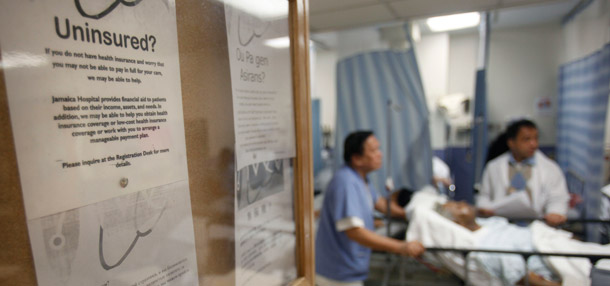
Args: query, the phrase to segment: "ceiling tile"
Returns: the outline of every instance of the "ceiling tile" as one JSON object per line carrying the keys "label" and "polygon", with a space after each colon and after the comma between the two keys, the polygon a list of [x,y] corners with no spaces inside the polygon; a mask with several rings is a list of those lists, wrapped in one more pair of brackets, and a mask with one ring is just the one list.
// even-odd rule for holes
{"label": "ceiling tile", "polygon": [[379,0],[310,0],[309,2],[310,14],[315,14],[319,12],[324,13],[336,11],[346,9],[351,9],[369,5],[379,4]]}
{"label": "ceiling tile", "polygon": [[443,15],[462,12],[478,11],[496,7],[498,3],[498,0],[428,0],[424,1],[418,0],[406,0],[402,1],[392,2],[390,4],[397,15],[404,19],[408,19],[439,15]]}
{"label": "ceiling tile", "polygon": [[396,20],[392,13],[385,4],[378,4],[359,8],[342,10],[326,13],[311,14],[310,19],[310,27],[313,32],[332,29],[340,29],[360,27],[367,24],[389,22]]}
{"label": "ceiling tile", "polygon": [[310,0],[310,28],[314,32],[353,28],[376,24],[417,19],[433,16],[445,15],[464,12],[493,10],[510,7],[536,7],[540,4],[563,3],[573,3],[581,0]]}
{"label": "ceiling tile", "polygon": [[554,1],[552,0],[503,0],[502,3],[505,6],[524,5],[535,3],[546,2]]}

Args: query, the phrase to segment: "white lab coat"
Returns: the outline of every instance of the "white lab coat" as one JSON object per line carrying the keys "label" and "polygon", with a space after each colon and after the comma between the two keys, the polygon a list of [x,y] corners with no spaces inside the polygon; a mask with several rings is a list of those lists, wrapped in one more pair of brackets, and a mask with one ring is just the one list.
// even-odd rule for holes
{"label": "white lab coat", "polygon": [[[532,208],[538,215],[543,216],[549,213],[555,213],[567,216],[569,196],[565,179],[561,170],[556,163],[537,150],[534,156],[535,163],[532,167],[532,175],[527,184],[532,193]],[[491,204],[494,200],[498,200],[507,196],[507,190],[510,184],[508,172],[510,152],[506,152],[488,163],[483,173],[482,184],[476,203],[477,207],[491,209]]]}

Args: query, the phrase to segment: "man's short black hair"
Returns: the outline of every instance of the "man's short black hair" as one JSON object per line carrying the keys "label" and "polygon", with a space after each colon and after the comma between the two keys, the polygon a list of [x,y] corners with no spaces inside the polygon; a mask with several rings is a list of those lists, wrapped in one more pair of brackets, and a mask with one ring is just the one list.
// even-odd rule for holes
{"label": "man's short black hair", "polygon": [[522,127],[527,127],[537,129],[537,127],[535,123],[529,120],[525,119],[521,119],[510,124],[507,128],[506,132],[506,136],[507,140],[512,139],[516,139],[518,133]]}
{"label": "man's short black hair", "polygon": [[364,151],[364,144],[368,137],[373,135],[373,131],[357,131],[348,135],[345,140],[344,145],[344,152],[343,156],[345,163],[349,165],[351,162],[351,157],[354,155],[362,155]]}

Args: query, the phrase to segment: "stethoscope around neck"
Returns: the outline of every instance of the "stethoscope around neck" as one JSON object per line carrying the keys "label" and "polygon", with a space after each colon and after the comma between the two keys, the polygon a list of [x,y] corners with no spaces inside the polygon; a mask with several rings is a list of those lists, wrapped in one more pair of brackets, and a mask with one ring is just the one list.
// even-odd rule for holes
{"label": "stethoscope around neck", "polygon": [[128,257],[130,253],[138,242],[139,238],[144,237],[150,234],[162,216],[167,207],[167,201],[164,202],[164,204],[155,221],[147,230],[143,231],[139,230],[139,225],[137,212],[140,199],[140,192],[138,192],[134,209],[134,222],[136,230],[136,234],[127,250],[115,264],[109,265],[106,261],[104,256],[103,245],[103,240],[104,228],[100,222],[99,237],[99,255],[101,266],[106,270],[110,270],[121,265],[124,260]]}

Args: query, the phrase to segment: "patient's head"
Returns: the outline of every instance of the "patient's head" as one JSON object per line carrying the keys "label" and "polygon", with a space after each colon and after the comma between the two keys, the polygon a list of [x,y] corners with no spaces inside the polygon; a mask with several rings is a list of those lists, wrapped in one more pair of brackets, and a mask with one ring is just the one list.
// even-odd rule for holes
{"label": "patient's head", "polygon": [[479,228],[475,221],[476,213],[474,207],[467,203],[462,201],[450,201],[443,204],[438,204],[436,207],[437,212],[444,217],[453,221],[458,224],[463,226],[471,230],[475,230]]}

